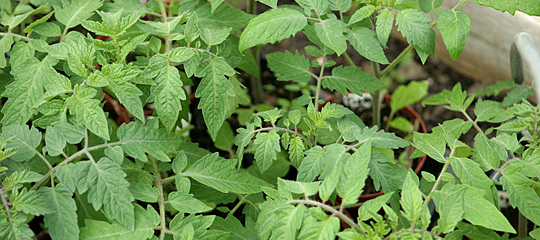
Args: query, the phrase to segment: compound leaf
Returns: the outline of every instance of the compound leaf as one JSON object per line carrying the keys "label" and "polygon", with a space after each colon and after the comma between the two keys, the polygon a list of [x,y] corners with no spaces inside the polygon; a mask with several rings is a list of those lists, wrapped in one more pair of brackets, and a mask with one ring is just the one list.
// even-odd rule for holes
{"label": "compound leaf", "polygon": [[109,140],[110,138],[108,129],[108,125],[106,119],[105,114],[100,106],[100,101],[94,98],[98,92],[95,89],[87,87],[83,85],[84,86],[75,86],[74,91],[74,95],[70,96],[66,101],[66,105],[70,111],[71,114],[75,115],[77,122],[87,127],[91,132],[104,139]]}

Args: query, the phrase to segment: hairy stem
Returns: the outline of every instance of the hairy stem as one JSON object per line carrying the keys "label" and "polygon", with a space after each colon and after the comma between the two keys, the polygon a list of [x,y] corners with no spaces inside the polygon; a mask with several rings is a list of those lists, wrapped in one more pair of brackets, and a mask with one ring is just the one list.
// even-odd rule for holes
{"label": "hairy stem", "polygon": [[357,224],[350,218],[342,212],[335,209],[333,207],[317,201],[305,199],[301,200],[291,200],[287,202],[292,203],[297,203],[306,205],[310,205],[318,207],[327,212],[331,213],[336,216],[343,220],[346,223],[359,233],[364,234],[365,236],[365,232],[361,229],[359,225]]}
{"label": "hairy stem", "polygon": [[[7,199],[6,195],[5,188],[1,188],[0,191],[0,197],[2,201],[2,204],[6,212],[7,217],[10,224],[10,226],[14,235],[16,235],[16,229],[14,229],[13,225],[13,218],[11,213],[11,209],[9,207],[9,202]],[[17,238],[17,236],[13,236],[15,237],[16,240]]]}
{"label": "hairy stem", "polygon": [[4,32],[0,32],[0,36],[5,37],[3,36],[12,35],[13,37],[20,38],[25,41],[28,42],[33,39],[30,38],[22,35],[21,35],[9,32],[5,33]]}
{"label": "hairy stem", "polygon": [[161,177],[159,167],[157,163],[154,159],[149,159],[151,162],[155,170],[154,173],[154,178],[159,194],[158,202],[161,221],[160,224],[160,237],[159,235],[160,240],[164,240],[166,232],[167,228],[166,227],[165,204],[163,188],[163,181]]}
{"label": "hairy stem", "polygon": [[414,47],[411,43],[410,45],[401,52],[380,74],[380,78],[383,78],[400,63],[404,58]]}
{"label": "hairy stem", "polygon": [[[381,104],[381,90],[379,89],[374,92],[372,97],[373,101],[372,108],[372,120],[374,125],[379,127],[380,130],[381,128],[380,106]],[[380,80],[381,79],[380,66],[378,63],[372,61],[372,69],[375,77]]]}

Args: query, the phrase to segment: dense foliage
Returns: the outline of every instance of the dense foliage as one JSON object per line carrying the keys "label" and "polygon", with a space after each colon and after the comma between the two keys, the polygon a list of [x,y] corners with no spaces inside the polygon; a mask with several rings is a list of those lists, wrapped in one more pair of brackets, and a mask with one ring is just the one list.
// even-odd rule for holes
{"label": "dense foliage", "polygon": [[[502,187],[521,214],[519,234],[540,238],[540,231],[527,229],[527,220],[540,226],[540,161],[539,108],[526,100],[533,90],[506,80],[474,94],[463,91],[459,85],[423,100],[425,105],[440,105],[463,114],[465,120],[457,119],[442,122],[429,133],[418,132],[398,112],[406,106],[421,101],[427,93],[427,82],[412,82],[394,91],[387,123],[381,123],[379,98],[385,85],[381,81],[413,48],[423,61],[435,53],[435,27],[439,29],[451,57],[455,60],[462,52],[470,30],[470,19],[457,9],[466,1],[461,1],[452,9],[439,10],[442,0],[297,0],[286,5],[274,0],[259,0],[270,9],[257,15],[252,0],[247,12],[221,0],[148,1],[130,0],[105,1],[95,0],[36,0],[22,1],[0,0],[0,89],[2,105],[0,119],[0,239],[42,239],[45,233],[53,239],[384,239],[459,239],[465,236],[474,239],[500,239],[519,232],[500,211],[497,187]],[[296,84],[303,94],[279,108],[252,104],[241,74],[246,73],[260,79],[259,50],[262,45],[278,42],[300,33],[304,33],[312,44],[304,48],[306,55],[288,51],[266,54],[268,66],[278,79]],[[322,88],[347,94],[373,94],[373,126],[368,126],[354,112],[340,104],[320,102]],[[473,1],[513,14],[516,10],[540,16],[536,0]],[[200,110],[214,146],[200,146],[189,139],[190,112]],[[385,50],[393,24],[411,44],[394,61],[388,61]],[[444,166],[439,175],[423,172],[420,177],[410,169],[411,159],[425,155]],[[373,75],[354,65],[347,52],[349,46],[372,63]],[[359,200],[367,188],[385,192],[368,201]],[[468,131],[477,131],[473,147],[458,139]],[[511,89],[502,102],[485,99]],[[330,56],[347,58],[348,66],[337,65]],[[121,112],[127,113],[127,120],[114,121]],[[482,129],[481,122],[487,122],[493,127]],[[435,209],[430,211],[429,203],[434,201]],[[389,130],[405,133],[399,136]],[[234,129],[232,122],[242,127]]]}

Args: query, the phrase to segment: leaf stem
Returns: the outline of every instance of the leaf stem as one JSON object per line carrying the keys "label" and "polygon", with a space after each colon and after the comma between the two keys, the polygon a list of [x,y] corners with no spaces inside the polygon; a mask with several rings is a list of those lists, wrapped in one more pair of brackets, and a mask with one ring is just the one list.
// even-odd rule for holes
{"label": "leaf stem", "polygon": [[30,38],[22,35],[21,35],[9,32],[3,33],[5,32],[0,32],[0,36],[4,36],[11,35],[14,37],[20,38],[27,42],[28,42],[33,39]]}
{"label": "leaf stem", "polygon": [[5,210],[6,210],[6,214],[9,221],[12,232],[15,236],[15,239],[17,239],[16,233],[17,233],[16,229],[14,227],[13,219],[10,208],[9,207],[9,202],[6,197],[5,194],[6,194],[5,189],[5,187],[4,187],[0,189],[0,197],[2,201],[2,204]]}
{"label": "leaf stem", "polygon": [[[374,92],[373,93],[372,102],[373,100],[372,109],[372,114],[373,114],[372,118],[373,124],[379,128],[380,129],[382,129],[381,124],[381,118],[380,114],[381,108],[380,110],[381,104],[381,90],[379,89]],[[371,63],[372,65],[372,69],[375,77],[380,81],[381,77],[380,66],[378,63],[372,61]]]}
{"label": "leaf stem", "polygon": [[74,160],[83,155],[88,151],[89,152],[103,148],[110,147],[127,143],[128,142],[116,142],[112,143],[108,143],[82,149],[60,163],[47,172],[43,178],[33,186],[32,186],[31,190],[36,190],[59,168],[69,163]]}
{"label": "leaf stem", "polygon": [[250,194],[245,195],[241,196],[238,202],[232,210],[227,214],[232,215],[240,208],[240,206],[244,204],[246,199]]}
{"label": "leaf stem", "polygon": [[302,199],[300,200],[289,200],[288,203],[298,203],[306,205],[312,205],[318,207],[327,212],[331,213],[341,219],[359,233],[365,235],[365,233],[358,224],[356,224],[353,220],[343,213],[337,210],[333,207],[317,201],[306,199]]}
{"label": "leaf stem", "polygon": [[403,59],[414,47],[412,44],[409,44],[392,62],[381,72],[380,77],[381,78],[383,78],[400,63]]}
{"label": "leaf stem", "polygon": [[[286,128],[276,127],[267,127],[265,128],[261,128],[253,131],[253,133],[259,133],[257,132],[267,131],[276,130],[286,132],[293,134],[296,134],[296,132],[292,130]],[[304,136],[300,134],[297,135],[300,137],[306,142],[310,143],[311,146],[313,146],[309,140]]]}
{"label": "leaf stem", "polygon": [[345,51],[343,55],[349,65],[355,68],[357,68],[356,64],[353,61],[347,52],[346,53]]}
{"label": "leaf stem", "polygon": [[149,160],[152,164],[155,170],[154,173],[154,179],[156,183],[157,184],[155,184],[158,190],[159,194],[158,202],[161,221],[160,226],[160,240],[164,240],[166,232],[166,228],[165,203],[163,189],[163,181],[161,177],[159,167],[157,163],[154,159],[149,159]]}
{"label": "leaf stem", "polygon": [[167,17],[166,10],[164,6],[163,0],[158,0],[158,3],[160,8],[162,21],[165,22],[167,22]]}

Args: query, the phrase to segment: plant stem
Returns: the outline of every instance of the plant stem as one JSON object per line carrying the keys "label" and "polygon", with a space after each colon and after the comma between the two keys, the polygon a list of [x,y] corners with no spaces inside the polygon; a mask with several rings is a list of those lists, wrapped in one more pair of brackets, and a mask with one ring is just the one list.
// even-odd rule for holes
{"label": "plant stem", "polygon": [[355,68],[357,68],[356,64],[354,62],[350,57],[347,52],[343,52],[345,53],[343,55],[349,65]]}
{"label": "plant stem", "polygon": [[521,212],[519,212],[518,223],[518,237],[519,239],[523,239],[527,237],[528,230],[527,227],[528,220],[527,219]]}
{"label": "plant stem", "polygon": [[[431,196],[434,191],[436,191],[442,180],[442,175],[447,171],[449,166],[450,166],[450,162],[448,161],[446,161],[438,177],[431,190],[425,199],[422,205],[422,208],[420,209],[423,209],[431,202],[432,198],[432,196]],[[415,225],[418,220],[419,219],[415,219],[411,224],[411,228],[414,228]],[[453,156],[453,152],[452,151],[451,156]]]}
{"label": "plant stem", "polygon": [[[6,194],[5,189],[6,188],[1,188],[0,191],[0,197],[2,201],[2,204],[5,210],[6,210],[6,214],[11,228],[13,233],[15,234],[17,233],[16,229],[13,228],[14,224],[13,223],[13,219],[10,208],[9,207],[9,203],[5,195]],[[17,236],[14,237],[17,238]]]}
{"label": "plant stem", "polygon": [[161,177],[160,174],[159,166],[158,165],[154,159],[149,159],[153,166],[155,170],[154,174],[154,178],[159,194],[158,202],[161,221],[160,226],[160,240],[162,240],[165,238],[166,230],[165,205],[163,190],[163,182]]}
{"label": "plant stem", "polygon": [[414,47],[412,44],[409,44],[392,62],[381,72],[380,77],[381,78],[383,78],[400,63],[403,59]]}
{"label": "plant stem", "polygon": [[323,55],[320,72],[318,78],[316,78],[317,83],[315,97],[314,102],[315,110],[319,111],[318,110],[319,100],[322,82],[324,74],[324,71],[326,63],[326,55]]}
{"label": "plant stem", "polygon": [[23,39],[23,40],[28,42],[33,39],[31,39],[31,38],[17,34],[9,32],[5,33],[4,32],[0,32],[0,36],[4,36],[11,35],[14,37]]}
{"label": "plant stem", "polygon": [[357,224],[350,218],[346,215],[330,206],[327,205],[323,203],[312,200],[306,199],[302,200],[291,200],[287,202],[292,203],[298,203],[308,205],[312,205],[318,207],[327,212],[329,212],[343,220],[346,223],[359,233],[365,235],[365,232],[361,229],[359,225]]}
{"label": "plant stem", "polygon": [[250,194],[243,196],[240,197],[239,201],[232,210],[227,214],[232,215],[240,208],[240,207],[243,203],[244,204],[246,199],[249,195]]}
{"label": "plant stem", "polygon": [[[381,124],[380,120],[381,120],[380,114],[381,96],[381,90],[379,89],[374,92],[372,97],[373,101],[372,108],[372,120],[374,125],[381,129]],[[372,61],[371,63],[372,65],[372,69],[375,77],[380,80],[381,79],[380,66],[378,63]]]}
{"label": "plant stem", "polygon": [[166,10],[164,6],[163,0],[159,0],[157,1],[158,3],[160,8],[162,21],[165,22],[167,22],[167,17]]}

